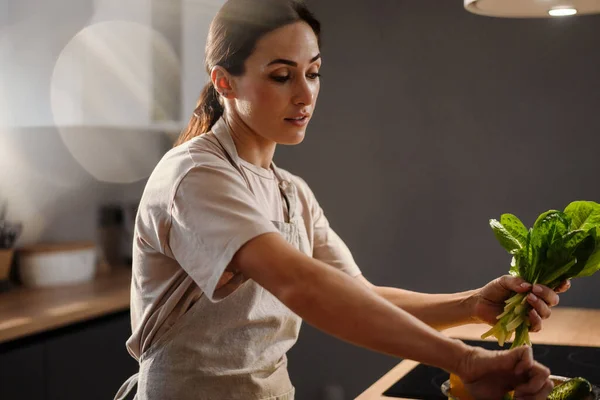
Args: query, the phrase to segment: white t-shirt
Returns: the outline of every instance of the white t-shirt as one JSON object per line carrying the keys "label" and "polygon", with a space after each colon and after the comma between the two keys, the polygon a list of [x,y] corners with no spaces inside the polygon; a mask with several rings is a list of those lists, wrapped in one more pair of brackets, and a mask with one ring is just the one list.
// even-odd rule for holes
{"label": "white t-shirt", "polygon": [[[220,301],[219,293],[215,289],[220,278],[238,249],[252,238],[268,232],[279,232],[272,221],[285,221],[287,217],[287,206],[282,198],[278,180],[274,171],[297,187],[297,211],[304,224],[312,256],[352,276],[360,275],[360,271],[346,245],[331,228],[313,193],[303,180],[273,165],[269,170],[255,166],[239,158],[225,122],[221,118],[210,132],[195,138],[167,152],[149,178],[140,203],[136,219],[133,248],[133,272],[131,294],[132,335],[127,342],[128,351],[137,359],[170,329],[172,325],[204,295],[214,302]],[[208,331],[219,328],[219,321],[203,321],[200,327]]]}

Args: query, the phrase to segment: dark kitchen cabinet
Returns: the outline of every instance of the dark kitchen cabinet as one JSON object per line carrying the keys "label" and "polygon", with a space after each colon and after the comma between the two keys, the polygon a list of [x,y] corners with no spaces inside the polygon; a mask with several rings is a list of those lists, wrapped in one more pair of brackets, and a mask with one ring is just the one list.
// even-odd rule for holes
{"label": "dark kitchen cabinet", "polygon": [[48,367],[46,371],[47,389],[46,400],[65,400],[72,399],[101,400],[112,399],[120,386],[128,377],[137,371],[137,364],[128,354],[125,347],[125,343],[130,333],[130,326],[129,313],[122,315],[101,319],[48,339],[45,345],[45,356]]}
{"label": "dark kitchen cabinet", "polygon": [[130,320],[128,311],[107,316],[4,344],[0,344],[0,400],[81,400],[112,399],[120,386],[127,378],[138,370],[137,362],[129,356],[125,347],[125,342],[130,334]]}
{"label": "dark kitchen cabinet", "polygon": [[0,344],[0,399],[5,400],[31,399],[32,400],[45,398],[44,375],[44,350],[43,343],[28,340],[17,343]]}

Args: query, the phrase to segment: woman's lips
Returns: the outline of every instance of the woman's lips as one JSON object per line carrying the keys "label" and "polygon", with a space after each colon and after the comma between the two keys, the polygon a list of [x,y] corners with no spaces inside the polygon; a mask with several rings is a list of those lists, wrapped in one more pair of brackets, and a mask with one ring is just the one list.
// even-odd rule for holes
{"label": "woman's lips", "polygon": [[300,116],[302,117],[289,118],[285,118],[285,121],[290,123],[296,126],[300,127],[304,126],[308,123],[309,119],[309,117],[307,116]]}

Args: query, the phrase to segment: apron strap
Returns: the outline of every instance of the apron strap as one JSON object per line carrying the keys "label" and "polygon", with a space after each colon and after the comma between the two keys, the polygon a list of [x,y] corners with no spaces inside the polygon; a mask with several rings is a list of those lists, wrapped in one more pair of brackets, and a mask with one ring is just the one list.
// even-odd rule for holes
{"label": "apron strap", "polygon": [[115,400],[125,400],[126,398],[135,386],[137,385],[138,381],[138,377],[139,373],[137,373],[133,375],[123,383],[116,395],[114,399]]}

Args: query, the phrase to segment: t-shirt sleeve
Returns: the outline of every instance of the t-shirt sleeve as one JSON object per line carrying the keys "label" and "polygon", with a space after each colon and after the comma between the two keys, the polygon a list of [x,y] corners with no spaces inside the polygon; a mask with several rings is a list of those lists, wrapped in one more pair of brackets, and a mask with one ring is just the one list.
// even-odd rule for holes
{"label": "t-shirt sleeve", "polygon": [[218,281],[237,251],[251,239],[263,234],[278,231],[274,225],[261,211],[254,196],[241,176],[229,165],[223,161],[216,161],[211,163],[204,163],[189,170],[181,180],[174,194],[170,211],[171,223],[168,239],[168,243],[173,256],[185,271],[189,274],[204,293],[211,301],[216,302],[215,291]]}
{"label": "t-shirt sleeve", "polygon": [[300,179],[300,183],[304,188],[308,195],[307,201],[310,208],[311,216],[313,223],[313,258],[317,259],[344,272],[353,277],[360,275],[361,271],[354,259],[351,252],[345,243],[331,227],[322,208],[319,204],[314,194],[304,180]]}

